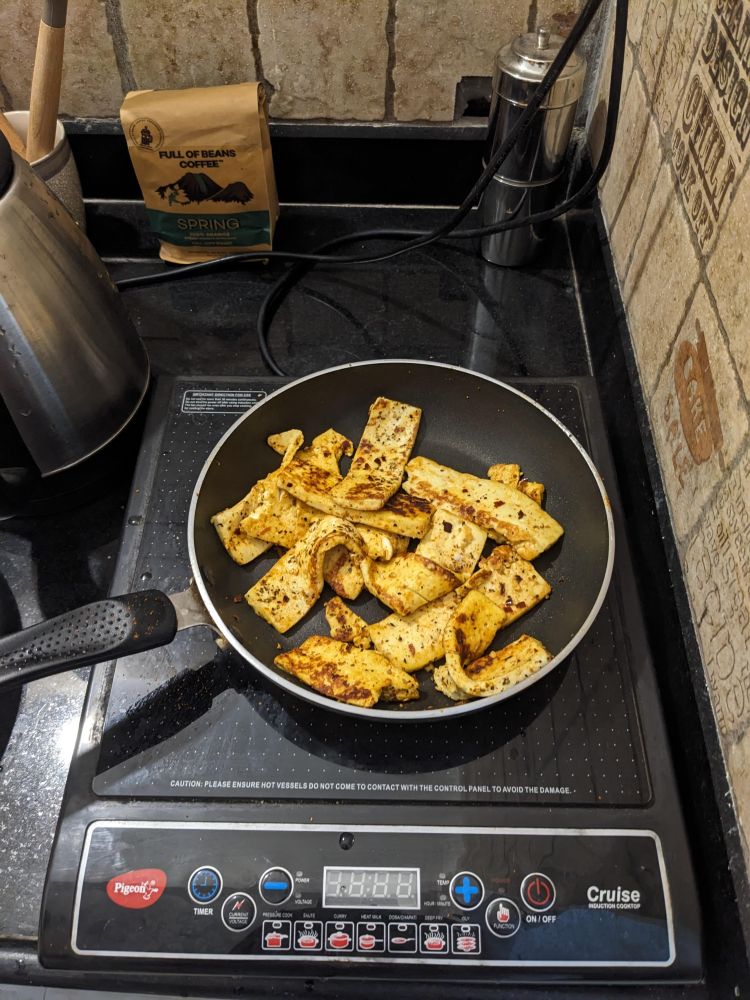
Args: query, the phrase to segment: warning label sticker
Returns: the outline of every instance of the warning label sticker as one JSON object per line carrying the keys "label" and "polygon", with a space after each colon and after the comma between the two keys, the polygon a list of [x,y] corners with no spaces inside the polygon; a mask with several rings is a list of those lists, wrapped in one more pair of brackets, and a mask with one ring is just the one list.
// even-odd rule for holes
{"label": "warning label sticker", "polygon": [[182,413],[214,413],[243,412],[251,408],[266,397],[267,393],[263,390],[213,390],[189,389],[184,392],[181,407]]}

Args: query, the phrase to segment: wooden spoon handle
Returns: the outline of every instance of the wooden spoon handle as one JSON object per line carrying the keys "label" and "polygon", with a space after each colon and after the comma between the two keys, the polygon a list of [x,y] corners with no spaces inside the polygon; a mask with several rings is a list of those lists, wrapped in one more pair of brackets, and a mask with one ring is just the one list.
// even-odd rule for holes
{"label": "wooden spoon handle", "polygon": [[27,143],[28,161],[33,162],[47,155],[54,148],[56,127],[60,93],[64,45],[65,27],[54,27],[41,20],[40,25],[31,89],[29,124]]}
{"label": "wooden spoon handle", "polygon": [[12,150],[24,159],[26,158],[26,146],[17,131],[8,120],[4,114],[0,111],[0,130],[7,140]]}

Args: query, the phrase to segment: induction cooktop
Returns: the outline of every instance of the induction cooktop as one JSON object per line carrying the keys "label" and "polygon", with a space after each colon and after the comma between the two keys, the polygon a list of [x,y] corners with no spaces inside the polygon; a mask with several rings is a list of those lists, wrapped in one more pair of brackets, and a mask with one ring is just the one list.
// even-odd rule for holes
{"label": "induction cooktop", "polygon": [[[47,966],[150,974],[165,987],[186,973],[217,991],[236,987],[237,977],[329,977],[496,982],[697,980],[701,973],[700,921],[695,886],[650,657],[594,381],[586,378],[511,381],[564,422],[593,456],[613,501],[617,540],[615,570],[609,594],[591,630],[564,664],[518,696],[463,718],[418,723],[366,721],[323,710],[273,685],[201,627],[183,631],[171,645],[94,668],[48,874],[41,925],[40,959]],[[240,414],[284,383],[276,378],[159,380],[154,392],[125,521],[113,593],[156,587],[173,594],[191,583],[185,527],[192,487],[215,442]]]}

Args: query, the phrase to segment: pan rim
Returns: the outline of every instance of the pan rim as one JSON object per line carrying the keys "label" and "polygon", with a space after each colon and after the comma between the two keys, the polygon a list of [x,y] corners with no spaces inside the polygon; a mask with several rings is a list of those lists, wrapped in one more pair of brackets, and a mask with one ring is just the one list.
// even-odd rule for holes
{"label": "pan rim", "polygon": [[[268,394],[265,398],[241,415],[223,434],[208,456],[194,485],[188,516],[188,550],[194,580],[202,600],[214,623],[225,640],[247,661],[274,683],[296,696],[334,712],[394,723],[407,722],[420,722],[467,714],[486,708],[512,697],[539,681],[565,660],[588,632],[600,611],[610,585],[615,558],[615,532],[611,504],[602,478],[591,458],[576,436],[552,413],[520,390],[498,379],[463,367],[444,363],[405,358],[353,362],[320,370],[298,378]],[[233,634],[214,605],[203,580],[194,541],[196,509],[203,482],[216,456],[226,441],[243,422],[274,398],[302,383],[331,373],[360,367],[392,365],[417,365],[454,371],[490,382],[520,397],[538,410],[562,430],[581,454],[599,490],[607,524],[608,545],[607,560],[600,587],[593,605],[584,621],[562,650],[542,669],[509,689],[492,696],[460,702],[437,709],[408,710],[388,710],[362,707],[339,702],[293,682],[258,659]]]}

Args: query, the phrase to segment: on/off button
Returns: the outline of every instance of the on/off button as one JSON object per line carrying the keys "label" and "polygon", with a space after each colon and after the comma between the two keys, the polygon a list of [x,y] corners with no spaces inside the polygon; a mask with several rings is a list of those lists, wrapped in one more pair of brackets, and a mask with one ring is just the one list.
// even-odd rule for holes
{"label": "on/off button", "polygon": [[535,872],[527,875],[523,880],[521,886],[521,897],[526,908],[533,912],[539,913],[547,911],[553,906],[556,896],[555,886],[550,878],[542,873]]}

